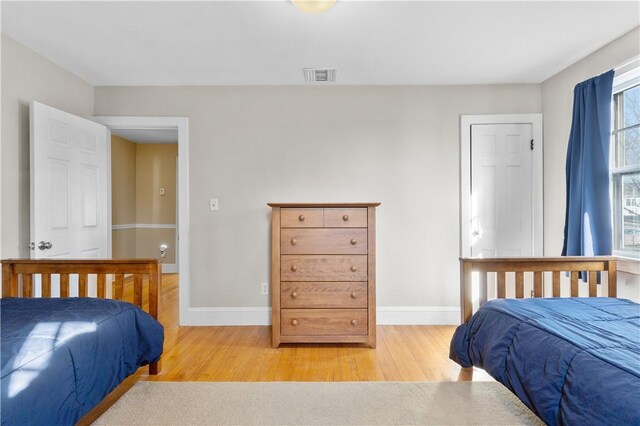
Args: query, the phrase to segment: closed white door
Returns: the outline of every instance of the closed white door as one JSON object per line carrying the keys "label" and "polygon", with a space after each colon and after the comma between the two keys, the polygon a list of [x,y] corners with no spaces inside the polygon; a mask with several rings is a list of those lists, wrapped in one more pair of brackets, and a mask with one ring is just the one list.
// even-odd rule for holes
{"label": "closed white door", "polygon": [[109,257],[108,248],[108,152],[106,127],[91,121],[33,101],[31,107],[31,223],[32,259],[61,258],[88,259]]}
{"label": "closed white door", "polygon": [[533,211],[532,207],[533,177],[532,124],[481,124],[471,126],[471,255],[475,257],[498,257],[533,256]]}

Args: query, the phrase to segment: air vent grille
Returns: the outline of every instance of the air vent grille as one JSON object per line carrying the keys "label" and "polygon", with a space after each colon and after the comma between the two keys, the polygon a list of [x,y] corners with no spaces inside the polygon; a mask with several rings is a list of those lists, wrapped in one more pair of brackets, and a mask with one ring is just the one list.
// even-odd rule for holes
{"label": "air vent grille", "polygon": [[319,68],[317,69],[304,69],[305,79],[306,83],[331,83],[336,81],[336,77],[337,69],[325,68]]}

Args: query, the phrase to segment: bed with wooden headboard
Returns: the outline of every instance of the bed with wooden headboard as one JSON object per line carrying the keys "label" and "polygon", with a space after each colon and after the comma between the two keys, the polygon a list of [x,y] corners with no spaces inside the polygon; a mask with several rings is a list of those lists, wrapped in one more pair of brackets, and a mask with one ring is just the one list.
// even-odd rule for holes
{"label": "bed with wooden headboard", "polygon": [[137,368],[149,364],[149,374],[159,374],[164,330],[158,321],[161,283],[160,262],[155,259],[89,260],[38,260],[2,259],[1,358],[2,424],[90,424],[134,384],[140,373]]}
{"label": "bed with wooden headboard", "polygon": [[640,424],[640,305],[631,301],[617,298],[617,278],[616,259],[612,257],[561,257],[557,258],[528,258],[460,259],[461,277],[460,287],[462,323],[453,335],[449,356],[463,367],[479,366],[506,386],[547,424]]}

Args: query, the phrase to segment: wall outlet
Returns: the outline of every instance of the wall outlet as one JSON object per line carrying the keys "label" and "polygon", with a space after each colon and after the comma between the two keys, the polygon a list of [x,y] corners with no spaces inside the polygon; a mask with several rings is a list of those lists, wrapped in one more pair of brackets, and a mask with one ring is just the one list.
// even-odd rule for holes
{"label": "wall outlet", "polygon": [[165,189],[166,188],[162,187],[160,189],[160,196],[164,196],[165,194]]}
{"label": "wall outlet", "polygon": [[264,295],[268,295],[269,293],[269,283],[261,283],[261,294]]}
{"label": "wall outlet", "polygon": [[209,201],[210,212],[211,211],[217,211],[219,210],[219,206],[218,199],[212,198]]}

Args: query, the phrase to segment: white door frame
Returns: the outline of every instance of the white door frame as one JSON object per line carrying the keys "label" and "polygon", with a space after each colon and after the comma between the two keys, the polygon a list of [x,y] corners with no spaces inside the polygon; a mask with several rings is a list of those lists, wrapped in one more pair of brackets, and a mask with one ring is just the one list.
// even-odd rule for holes
{"label": "white door frame", "polygon": [[[121,116],[95,116],[94,120],[105,125],[109,129],[158,129],[169,128],[178,130],[178,187],[176,203],[178,207],[177,227],[178,247],[177,259],[179,274],[179,314],[180,322],[188,316],[190,287],[190,281],[189,226],[189,123],[187,117],[143,117]],[[109,223],[111,223],[111,200],[109,200]],[[109,143],[109,159],[111,156],[111,147]],[[109,193],[111,190],[111,183],[109,179]]]}
{"label": "white door frame", "polygon": [[460,126],[460,257],[471,257],[470,225],[471,215],[471,126],[481,124],[531,124],[534,143],[533,159],[532,214],[533,221],[532,234],[532,256],[543,256],[543,126],[543,116],[539,113],[534,114],[461,115]]}

